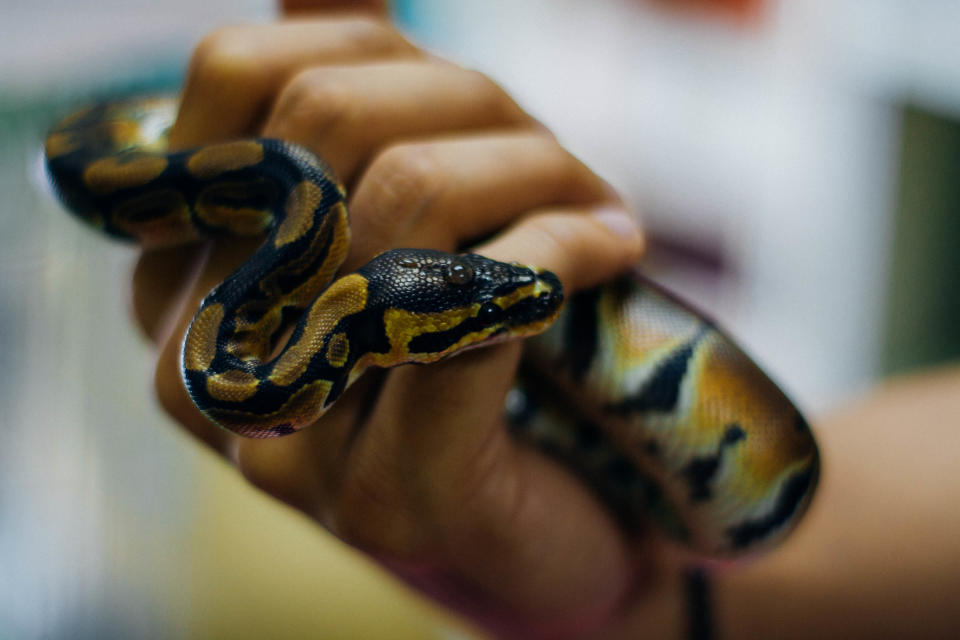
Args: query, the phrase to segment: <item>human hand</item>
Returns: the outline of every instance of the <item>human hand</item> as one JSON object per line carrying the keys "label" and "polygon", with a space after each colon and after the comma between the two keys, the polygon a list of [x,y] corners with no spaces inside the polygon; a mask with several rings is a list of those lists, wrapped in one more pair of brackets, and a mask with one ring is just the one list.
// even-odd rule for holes
{"label": "human hand", "polygon": [[[342,539],[367,552],[417,586],[493,629],[517,635],[573,633],[615,616],[634,581],[637,554],[599,503],[564,468],[509,439],[501,411],[519,360],[520,344],[502,344],[427,366],[401,368],[364,377],[316,424],[284,439],[241,439],[213,425],[194,407],[179,376],[179,354],[184,333],[205,294],[242,263],[254,248],[253,242],[230,240],[196,247],[144,252],[135,275],[135,307],[143,328],[158,344],[156,387],[161,404],[185,428],[228,457],[253,484],[310,515]],[[531,263],[555,271],[569,293],[608,279],[635,262],[642,248],[641,235],[606,184],[581,164],[488,78],[425,55],[379,17],[329,15],[310,20],[220,30],[204,40],[194,54],[171,142],[182,149],[238,137],[276,137],[304,144],[326,160],[348,187],[353,242],[343,270],[351,271],[388,247],[413,246],[453,251],[468,246],[487,257]]]}

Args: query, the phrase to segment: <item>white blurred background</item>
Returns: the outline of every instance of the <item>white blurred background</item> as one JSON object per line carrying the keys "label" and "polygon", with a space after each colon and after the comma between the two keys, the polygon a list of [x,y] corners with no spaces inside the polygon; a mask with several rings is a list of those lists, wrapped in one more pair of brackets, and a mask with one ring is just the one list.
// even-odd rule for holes
{"label": "white blurred background", "polygon": [[[884,375],[960,357],[960,39],[960,3],[949,0],[704,0],[683,5],[624,0],[397,1],[394,12],[415,39],[443,55],[491,74],[636,207],[651,238],[646,270],[718,318],[813,416],[848,400]],[[464,632],[298,517],[258,495],[162,417],[151,396],[152,353],[128,320],[127,299],[134,250],[104,240],[67,217],[46,192],[39,153],[44,131],[57,118],[93,95],[176,88],[193,44],[209,29],[225,23],[271,20],[276,8],[266,0],[33,0],[0,0],[0,347],[5,361],[0,376],[0,638],[330,635],[336,637],[457,637]],[[277,541],[264,558],[262,539]]]}

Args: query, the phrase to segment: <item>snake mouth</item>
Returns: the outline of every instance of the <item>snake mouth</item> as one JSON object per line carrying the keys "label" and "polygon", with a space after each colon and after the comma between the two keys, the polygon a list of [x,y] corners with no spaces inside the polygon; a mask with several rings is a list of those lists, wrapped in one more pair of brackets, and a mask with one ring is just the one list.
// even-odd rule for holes
{"label": "snake mouth", "polygon": [[547,270],[531,266],[517,266],[513,267],[519,271],[519,280],[531,280],[530,284],[521,285],[513,292],[496,300],[510,319],[507,325],[507,337],[524,337],[540,333],[557,318],[564,299],[562,284],[555,274]]}

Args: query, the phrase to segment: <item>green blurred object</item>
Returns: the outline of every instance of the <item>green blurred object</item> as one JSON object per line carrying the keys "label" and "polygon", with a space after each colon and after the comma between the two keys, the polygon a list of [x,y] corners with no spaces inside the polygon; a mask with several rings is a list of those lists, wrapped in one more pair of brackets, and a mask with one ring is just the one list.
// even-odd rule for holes
{"label": "green blurred object", "polygon": [[900,180],[893,234],[892,263],[883,355],[883,371],[887,374],[938,364],[960,358],[960,216],[960,121],[908,105],[903,111]]}

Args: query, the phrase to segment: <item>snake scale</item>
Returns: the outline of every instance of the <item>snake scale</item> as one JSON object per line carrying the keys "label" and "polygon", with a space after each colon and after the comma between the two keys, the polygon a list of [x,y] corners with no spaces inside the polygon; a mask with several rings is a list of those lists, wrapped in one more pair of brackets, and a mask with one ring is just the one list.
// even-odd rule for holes
{"label": "snake scale", "polygon": [[[275,139],[238,140],[185,151],[169,151],[165,137],[177,111],[175,99],[146,98],[100,104],[65,118],[45,140],[48,173],[66,207],[103,232],[156,248],[218,235],[262,236],[266,239],[252,257],[204,299],[184,339],[181,374],[193,400],[208,419],[249,438],[280,436],[315,423],[364,369],[435,361],[467,349],[507,339],[528,337],[520,381],[507,398],[506,414],[513,433],[561,460],[582,475],[626,525],[652,519],[680,543],[700,554],[729,557],[772,545],[788,533],[804,513],[816,488],[820,460],[813,435],[797,408],[740,348],[708,319],[635,272],[563,302],[562,285],[552,273],[516,263],[504,264],[470,253],[456,255],[422,249],[394,249],[381,254],[353,273],[337,276],[350,242],[345,190],[322,161],[302,147]],[[289,340],[274,354],[279,335],[294,322]]]}

